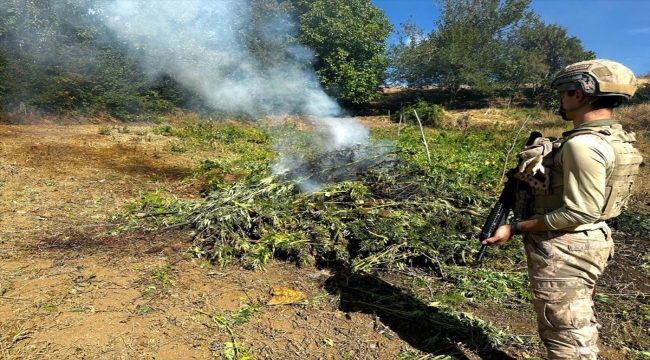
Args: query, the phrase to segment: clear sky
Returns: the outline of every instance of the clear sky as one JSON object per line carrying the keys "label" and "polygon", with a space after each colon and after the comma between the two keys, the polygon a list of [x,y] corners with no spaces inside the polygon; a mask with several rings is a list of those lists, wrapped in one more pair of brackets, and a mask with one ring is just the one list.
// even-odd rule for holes
{"label": "clear sky", "polygon": [[[650,72],[650,0],[532,0],[530,8],[541,17],[541,20],[548,24],[557,24],[567,29],[569,36],[575,36],[581,40],[584,48],[595,52],[598,58],[610,59],[626,65],[637,75],[643,75]],[[400,24],[408,20],[423,28],[428,32],[433,28],[439,12],[433,0],[371,0],[374,5],[384,10],[387,16],[394,25],[396,30],[400,28]]]}

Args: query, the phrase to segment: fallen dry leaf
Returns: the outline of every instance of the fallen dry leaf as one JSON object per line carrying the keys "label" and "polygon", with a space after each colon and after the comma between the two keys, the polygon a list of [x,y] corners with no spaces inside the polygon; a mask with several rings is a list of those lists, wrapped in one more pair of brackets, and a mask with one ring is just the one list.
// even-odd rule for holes
{"label": "fallen dry leaf", "polygon": [[272,287],[270,292],[272,297],[267,303],[267,305],[285,305],[295,303],[302,300],[308,298],[304,292],[298,290],[294,290],[286,287],[276,286],[278,287]]}

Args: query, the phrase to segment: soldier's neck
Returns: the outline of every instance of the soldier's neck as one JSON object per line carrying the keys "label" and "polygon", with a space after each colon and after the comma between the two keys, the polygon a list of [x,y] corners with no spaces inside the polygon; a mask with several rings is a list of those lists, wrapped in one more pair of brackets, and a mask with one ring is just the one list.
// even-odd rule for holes
{"label": "soldier's neck", "polygon": [[611,119],[613,116],[613,109],[605,108],[594,110],[587,109],[583,112],[579,113],[573,120],[574,128],[575,128],[585,123],[598,120],[607,119]]}

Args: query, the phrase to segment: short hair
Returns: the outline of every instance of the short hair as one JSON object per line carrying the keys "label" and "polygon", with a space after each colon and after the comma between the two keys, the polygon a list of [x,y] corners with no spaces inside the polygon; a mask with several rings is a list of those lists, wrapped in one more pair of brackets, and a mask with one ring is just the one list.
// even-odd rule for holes
{"label": "short hair", "polygon": [[621,105],[625,102],[625,98],[621,96],[600,96],[592,105],[592,110],[609,109],[613,109]]}

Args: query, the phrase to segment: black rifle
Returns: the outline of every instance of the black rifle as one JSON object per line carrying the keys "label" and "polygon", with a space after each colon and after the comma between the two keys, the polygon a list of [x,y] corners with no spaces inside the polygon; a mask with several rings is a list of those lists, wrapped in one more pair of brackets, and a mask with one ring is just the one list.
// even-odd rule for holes
{"label": "black rifle", "polygon": [[[519,190],[518,181],[514,176],[518,171],[519,166],[521,163],[521,158],[517,166],[506,173],[507,180],[501,193],[497,201],[493,207],[479,235],[479,241],[481,242],[486,239],[493,236],[498,227],[505,224],[509,212],[514,209],[517,191]],[[530,146],[538,138],[542,137],[541,133],[535,131],[530,133],[526,146]],[[481,261],[487,249],[487,245],[483,245],[476,257],[476,263]]]}

